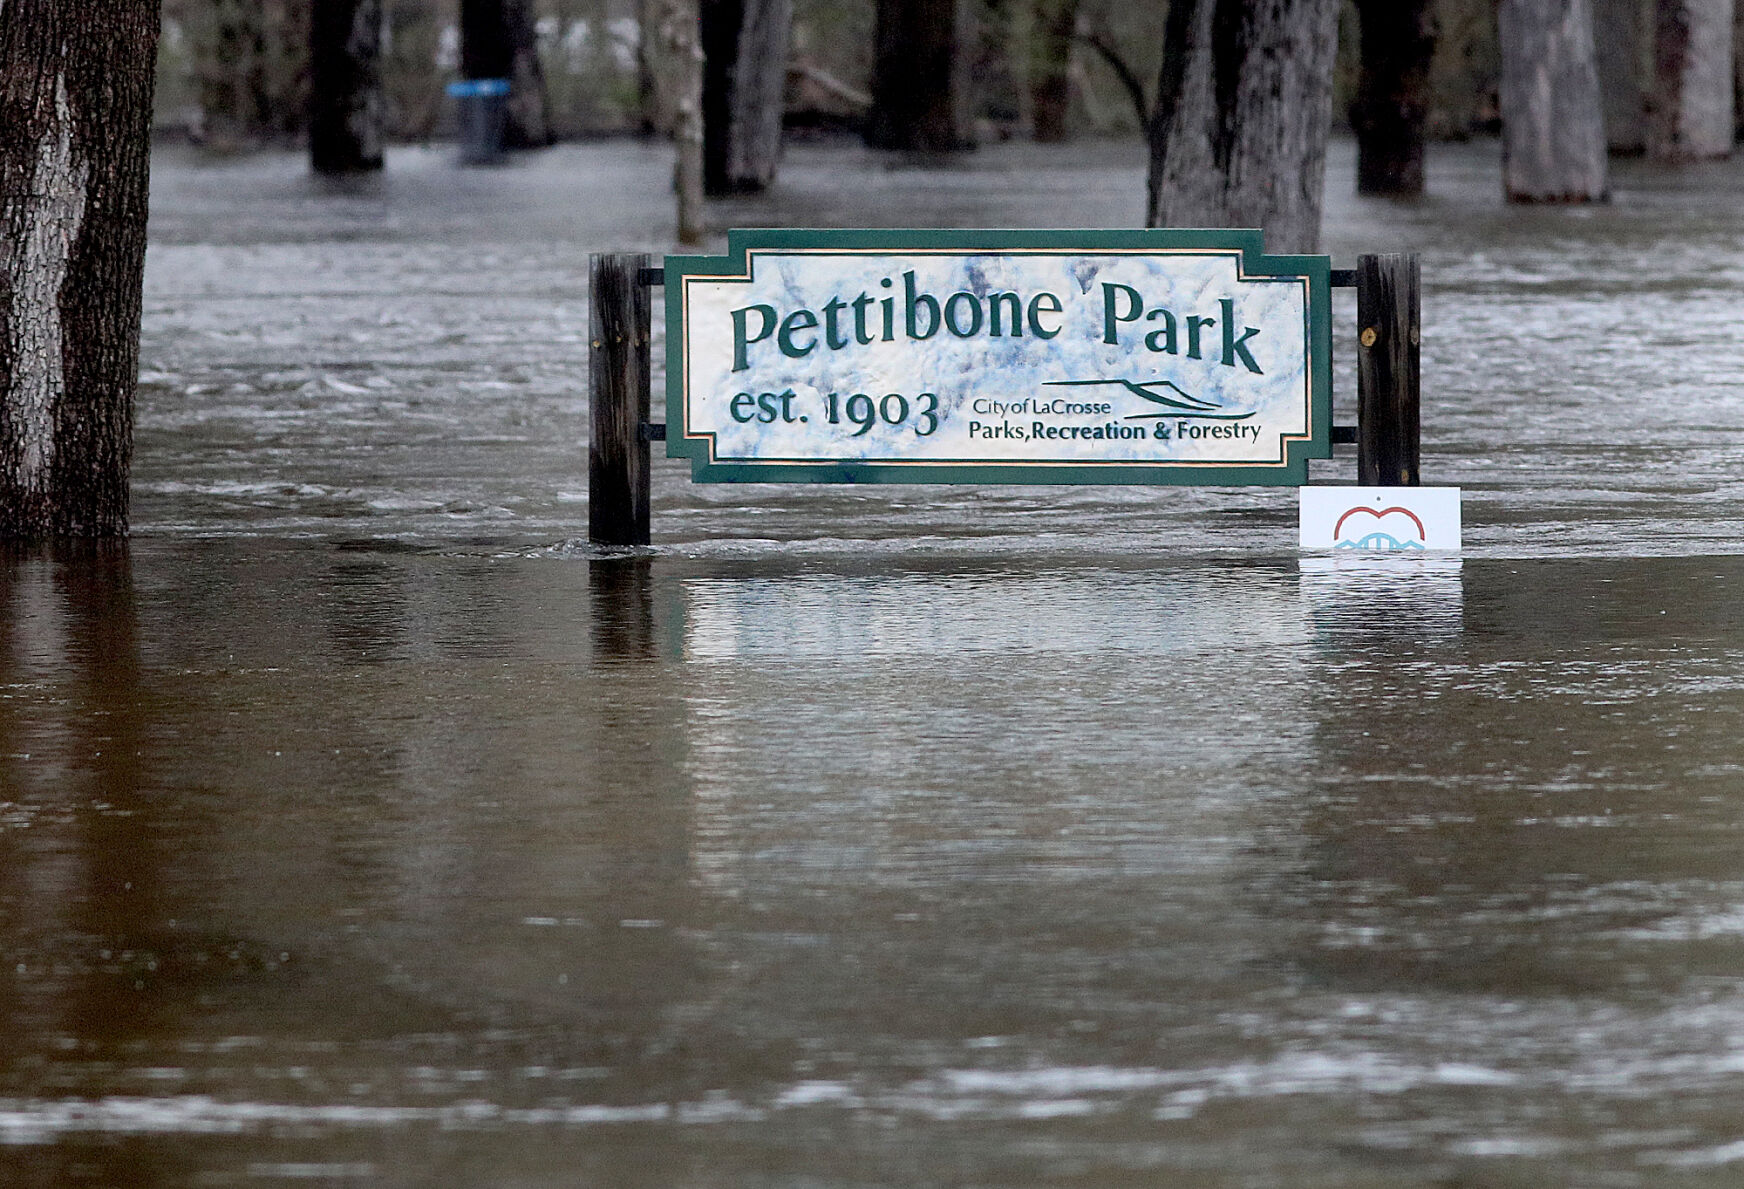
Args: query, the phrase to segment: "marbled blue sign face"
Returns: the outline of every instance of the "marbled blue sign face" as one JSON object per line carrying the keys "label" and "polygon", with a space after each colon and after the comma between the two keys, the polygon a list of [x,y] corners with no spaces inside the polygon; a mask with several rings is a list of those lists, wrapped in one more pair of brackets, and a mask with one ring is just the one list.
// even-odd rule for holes
{"label": "marbled blue sign face", "polygon": [[696,479],[749,481],[1302,483],[1306,458],[1329,456],[1328,261],[1323,257],[1266,257],[1256,231],[1052,232],[733,232],[728,256],[667,258],[668,454],[691,459]]}

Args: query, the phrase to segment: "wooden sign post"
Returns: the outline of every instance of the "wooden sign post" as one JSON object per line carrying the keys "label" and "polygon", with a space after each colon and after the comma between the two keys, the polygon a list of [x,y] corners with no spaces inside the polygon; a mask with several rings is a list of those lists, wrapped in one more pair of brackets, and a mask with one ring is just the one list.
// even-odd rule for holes
{"label": "wooden sign post", "polygon": [[1420,265],[1416,255],[1361,255],[1355,275],[1358,304],[1358,482],[1367,486],[1420,486]]}
{"label": "wooden sign post", "polygon": [[648,424],[650,409],[652,324],[649,288],[644,279],[650,257],[640,254],[593,255],[590,262],[590,407],[592,427],[589,450],[589,540],[595,543],[618,546],[648,545],[650,539],[650,451],[643,427]]}

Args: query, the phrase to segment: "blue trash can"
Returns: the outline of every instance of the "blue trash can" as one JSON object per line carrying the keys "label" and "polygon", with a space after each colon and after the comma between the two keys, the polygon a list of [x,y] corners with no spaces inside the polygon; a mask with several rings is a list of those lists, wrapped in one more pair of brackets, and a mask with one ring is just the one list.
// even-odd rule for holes
{"label": "blue trash can", "polygon": [[450,83],[446,92],[456,100],[461,151],[459,160],[466,165],[486,165],[500,162],[503,158],[507,102],[511,87],[507,79],[469,79]]}

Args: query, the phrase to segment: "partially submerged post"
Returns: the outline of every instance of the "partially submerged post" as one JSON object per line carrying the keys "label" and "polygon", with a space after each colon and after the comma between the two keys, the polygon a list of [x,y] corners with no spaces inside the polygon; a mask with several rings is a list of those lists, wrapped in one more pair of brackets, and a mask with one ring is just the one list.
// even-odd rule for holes
{"label": "partially submerged post", "polygon": [[1358,361],[1358,483],[1367,486],[1418,486],[1420,482],[1420,265],[1416,254],[1360,255],[1357,271],[1359,344]]}
{"label": "partially submerged post", "polygon": [[649,288],[643,283],[643,270],[651,264],[647,254],[595,254],[590,260],[590,355],[589,540],[595,543],[616,546],[636,546],[649,544],[650,449],[641,428],[649,420],[651,376],[651,309]]}

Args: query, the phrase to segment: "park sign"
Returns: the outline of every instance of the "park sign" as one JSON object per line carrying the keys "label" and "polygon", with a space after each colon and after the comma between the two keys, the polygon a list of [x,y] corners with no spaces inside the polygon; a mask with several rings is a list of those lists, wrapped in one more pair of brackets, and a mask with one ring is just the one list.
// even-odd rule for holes
{"label": "park sign", "polygon": [[1308,459],[1331,456],[1330,266],[1326,256],[1268,256],[1254,230],[1038,231],[731,231],[726,257],[668,256],[665,271],[669,456],[689,458],[698,481],[1255,484],[1302,485]]}

